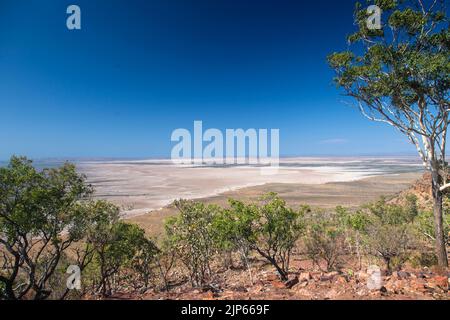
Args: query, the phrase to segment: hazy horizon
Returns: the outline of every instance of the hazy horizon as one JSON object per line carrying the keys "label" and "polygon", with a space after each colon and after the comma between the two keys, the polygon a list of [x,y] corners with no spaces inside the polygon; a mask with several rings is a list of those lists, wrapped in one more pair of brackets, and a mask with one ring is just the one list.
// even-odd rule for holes
{"label": "hazy horizon", "polygon": [[[104,161],[116,161],[127,160],[131,161],[148,160],[171,160],[170,156],[149,156],[145,157],[127,156],[116,157],[88,156],[79,157],[73,156],[58,156],[36,157],[28,157],[27,155],[19,154],[13,154],[9,157],[5,158],[0,158],[0,163],[8,162],[12,156],[26,157],[33,161]],[[309,154],[287,155],[280,155],[280,159],[301,158],[363,158],[367,157],[380,158],[386,157],[387,158],[400,158],[404,157],[420,159],[416,152],[404,152],[402,153],[371,153],[363,154],[365,153],[357,154]]]}

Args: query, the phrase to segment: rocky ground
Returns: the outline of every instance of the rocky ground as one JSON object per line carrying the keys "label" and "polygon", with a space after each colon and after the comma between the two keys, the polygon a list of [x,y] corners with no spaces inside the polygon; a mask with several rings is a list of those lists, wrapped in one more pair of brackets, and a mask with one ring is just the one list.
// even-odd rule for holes
{"label": "rocky ground", "polygon": [[194,289],[190,287],[189,283],[179,284],[167,292],[150,290],[141,295],[129,294],[117,294],[112,298],[119,299],[129,299],[158,300],[162,299],[179,300],[213,300],[217,299],[224,300],[450,300],[449,286],[450,278],[450,272],[440,272],[429,269],[420,270],[414,269],[408,269],[381,276],[381,282],[379,287],[369,289],[368,284],[372,276],[367,269],[354,272],[350,269],[344,272],[332,272],[308,271],[301,268],[290,276],[289,282],[281,282],[276,274],[267,265],[253,269],[253,278],[256,279],[252,285],[249,275],[245,270],[237,269],[224,271],[220,276],[222,280],[200,289]]}

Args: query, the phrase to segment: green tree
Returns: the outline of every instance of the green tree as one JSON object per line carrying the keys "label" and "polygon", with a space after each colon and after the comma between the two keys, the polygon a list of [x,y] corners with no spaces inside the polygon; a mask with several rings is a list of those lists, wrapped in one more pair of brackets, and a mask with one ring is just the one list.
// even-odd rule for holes
{"label": "green tree", "polygon": [[154,275],[154,271],[158,266],[158,259],[161,253],[159,249],[152,240],[146,238],[143,232],[139,232],[139,238],[137,242],[137,248],[136,253],[131,262],[132,269],[136,274],[140,281],[141,291],[144,292],[149,288],[150,282]]}
{"label": "green tree", "polygon": [[85,223],[85,219],[77,208],[79,201],[85,199],[91,194],[92,190],[85,182],[85,177],[76,173],[74,165],[66,164],[59,168],[38,171],[32,166],[32,162],[26,158],[12,157],[8,166],[0,169],[0,255],[0,287],[3,298],[10,299],[21,299],[25,298],[42,299],[48,298],[52,292],[49,283],[66,251],[74,243],[81,240],[84,236],[83,227]]}
{"label": "green tree", "polygon": [[250,255],[253,244],[257,241],[257,236],[255,230],[256,223],[259,216],[258,211],[258,207],[254,205],[247,205],[240,201],[229,199],[230,208],[223,210],[214,217],[214,230],[218,245],[221,249],[235,251],[239,254],[244,265],[249,273],[250,280],[253,285],[253,277],[250,264]]}
{"label": "green tree", "polygon": [[299,211],[292,210],[286,206],[286,202],[277,195],[273,193],[269,193],[262,198],[263,204],[257,208],[257,212],[258,216],[254,227],[254,241],[251,247],[255,250],[275,267],[281,279],[285,281],[288,280],[288,276],[291,253],[304,230],[303,215],[303,211],[308,209],[306,207]]}
{"label": "green tree", "polygon": [[362,210],[357,210],[355,213],[342,207],[336,207],[336,214],[339,221],[339,224],[344,231],[346,241],[350,248],[350,252],[355,252],[358,258],[358,265],[360,270],[362,267],[363,250],[365,243],[365,239],[364,232],[367,228],[370,223],[371,223],[370,218],[367,213]]}
{"label": "green tree", "polygon": [[335,53],[328,57],[329,64],[336,72],[335,83],[343,89],[349,97],[354,98],[361,113],[370,120],[391,125],[404,134],[417,149],[426,169],[430,171],[432,176],[432,194],[434,201],[434,224],[436,239],[435,245],[439,266],[448,267],[448,260],[444,238],[442,205],[443,193],[450,185],[447,180],[446,142],[449,119],[450,65],[449,56],[450,38],[449,23],[443,1],[405,0],[374,0],[367,3],[378,5],[384,12],[381,30],[372,30],[367,23],[369,14],[364,6],[358,3],[355,12],[355,20],[358,30],[348,38],[351,50]]}
{"label": "green tree", "polygon": [[118,207],[106,201],[98,201],[90,204],[88,211],[90,218],[89,224],[87,227],[86,246],[93,248],[94,260],[97,266],[100,280],[97,290],[99,290],[103,296],[107,296],[111,294],[113,289],[111,281],[112,277],[119,273],[123,268],[139,268],[141,272],[145,268],[144,264],[152,255],[156,255],[156,246],[149,240],[145,236],[145,231],[136,225],[127,223],[119,220],[120,216],[120,211]]}

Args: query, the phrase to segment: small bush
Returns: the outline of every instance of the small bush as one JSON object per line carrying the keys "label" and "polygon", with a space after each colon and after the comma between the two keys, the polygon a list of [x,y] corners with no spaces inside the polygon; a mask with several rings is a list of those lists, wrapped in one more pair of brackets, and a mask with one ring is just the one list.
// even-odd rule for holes
{"label": "small bush", "polygon": [[216,206],[207,206],[201,203],[191,201],[182,200],[174,202],[181,214],[168,220],[165,226],[167,238],[180,260],[188,270],[192,286],[204,286],[212,276],[211,265],[212,259],[216,252],[216,247],[215,236],[212,228],[214,215],[221,210]]}
{"label": "small bush", "polygon": [[131,264],[132,269],[137,276],[138,281],[137,286],[135,283],[135,287],[140,288],[141,291],[144,292],[148,289],[152,279],[155,275],[155,271],[157,267],[157,259],[160,251],[157,247],[153,241],[142,236],[136,244],[137,246],[135,255],[132,259]]}
{"label": "small bush", "polygon": [[[430,243],[432,245],[434,245],[435,240],[434,217],[432,211],[425,210],[420,213],[417,217],[415,221],[414,225],[416,229],[423,239]],[[450,215],[446,211],[443,218],[444,220],[444,230],[445,240],[448,246],[450,243]]]}
{"label": "small bush", "polygon": [[[257,207],[253,205],[245,205],[243,202],[229,199],[230,208],[222,211],[215,216],[213,228],[218,246],[226,254],[230,252],[236,252],[239,254],[242,263],[249,273],[250,280],[253,284],[253,276],[251,272],[250,259],[250,254],[252,250],[252,246],[256,240],[255,225],[258,216]],[[233,262],[231,259],[230,263],[232,266]]]}
{"label": "small bush", "polygon": [[168,239],[164,240],[156,258],[156,263],[163,286],[166,291],[170,291],[170,284],[169,277],[171,272],[177,261],[177,253],[174,247],[169,243],[171,242],[167,240]]}
{"label": "small bush", "polygon": [[388,271],[391,272],[393,268],[399,269],[406,261],[415,243],[414,234],[412,230],[412,224],[418,213],[416,203],[417,199],[413,197],[408,197],[408,205],[402,206],[389,204],[383,199],[375,203],[368,206],[369,212],[371,216],[371,221],[364,231],[367,238],[368,251],[375,256],[382,258]]}
{"label": "small bush", "polygon": [[417,268],[430,267],[437,265],[438,262],[435,253],[431,251],[422,251],[422,250],[412,254],[412,255],[409,259],[413,267]]}
{"label": "small bush", "polygon": [[230,208],[221,212],[215,216],[213,227],[217,241],[218,247],[224,250],[233,250],[239,252],[248,270],[249,268],[249,255],[251,251],[255,251],[274,266],[282,280],[287,280],[289,269],[291,253],[304,229],[304,225],[302,219],[302,212],[293,210],[287,207],[285,201],[273,193],[269,193],[261,198],[261,203],[257,204],[245,204],[240,201],[230,200]]}
{"label": "small bush", "polygon": [[254,237],[255,241],[252,246],[255,250],[275,267],[282,280],[287,280],[289,269],[291,253],[297,241],[304,231],[303,212],[299,211],[295,211],[287,207],[285,201],[272,192],[262,198],[263,204],[257,208],[257,220],[255,224],[255,233]]}
{"label": "small bush", "polygon": [[408,256],[410,252],[410,248],[412,241],[411,233],[407,225],[390,225],[376,222],[369,227],[367,232],[368,238],[368,245],[371,253],[375,256],[382,257],[388,271],[391,272],[393,268],[398,269],[408,260]]}
{"label": "small bush", "polygon": [[328,214],[321,212],[316,212],[310,214],[306,220],[307,224],[307,230],[305,240],[306,249],[308,255],[319,268],[321,267],[321,261],[325,262],[327,271],[337,270],[341,267],[342,257],[345,253],[345,239],[344,230],[340,225],[338,216],[334,214]]}

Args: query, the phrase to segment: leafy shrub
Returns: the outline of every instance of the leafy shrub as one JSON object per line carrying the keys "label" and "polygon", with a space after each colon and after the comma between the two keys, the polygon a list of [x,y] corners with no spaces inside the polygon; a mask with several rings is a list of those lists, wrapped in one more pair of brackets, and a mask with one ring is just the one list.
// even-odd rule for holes
{"label": "leafy shrub", "polygon": [[437,265],[438,261],[436,256],[434,252],[430,250],[420,250],[417,252],[412,254],[409,260],[411,262],[412,266],[417,268],[426,267],[431,267]]}
{"label": "leafy shrub", "polygon": [[294,247],[304,230],[304,224],[302,218],[302,212],[293,210],[287,207],[285,201],[273,193],[271,193],[263,197],[263,204],[258,207],[258,220],[256,224],[255,235],[256,240],[253,245],[254,249],[274,266],[278,272],[282,280],[287,280],[288,276],[291,254]]}
{"label": "leafy shrub", "polygon": [[81,209],[89,219],[87,226],[87,236],[84,243],[85,247],[85,252],[91,252],[94,263],[90,271],[97,275],[98,282],[96,291],[100,291],[103,296],[107,296],[112,293],[113,287],[112,278],[123,270],[133,269],[144,283],[144,287],[148,286],[149,274],[147,262],[149,262],[156,253],[157,249],[155,244],[150,240],[146,238],[144,230],[136,225],[130,224],[119,220],[120,216],[120,211],[118,207],[105,201],[96,201],[84,205]]}
{"label": "leafy shrub", "polygon": [[385,263],[387,269],[390,273],[393,268],[401,268],[402,264],[406,261],[415,242],[414,235],[412,231],[412,224],[418,213],[415,197],[408,197],[408,205],[404,206],[394,205],[386,203],[385,199],[381,199],[375,203],[368,206],[369,212],[371,215],[371,222],[366,228],[365,233],[367,237],[367,244],[370,253],[374,255],[382,258]]}
{"label": "leafy shrub", "polygon": [[282,280],[287,280],[288,276],[291,253],[296,243],[304,229],[301,212],[292,210],[286,206],[286,202],[273,193],[269,193],[261,198],[262,203],[258,205],[254,204],[247,205],[239,201],[231,200],[231,209],[225,212],[222,218],[222,228],[228,236],[225,237],[232,245],[240,251],[242,256],[247,260],[248,255],[250,250],[254,250],[274,266]]}
{"label": "leafy shrub", "polygon": [[240,201],[229,199],[230,208],[223,210],[216,215],[214,219],[214,223],[213,227],[219,248],[226,251],[237,252],[241,258],[242,263],[244,264],[249,273],[251,282],[253,283],[253,278],[250,266],[250,255],[253,245],[256,241],[255,225],[258,215],[256,206],[252,205],[247,205]]}
{"label": "leafy shrub", "polygon": [[369,227],[367,232],[368,238],[368,244],[370,251],[373,255],[381,257],[385,263],[387,269],[390,273],[393,268],[400,269],[404,262],[406,262],[410,253],[410,247],[413,241],[410,230],[406,225],[393,225],[380,223],[380,221],[377,221]]}
{"label": "leafy shrub", "polygon": [[320,212],[312,212],[307,216],[306,223],[306,232],[305,243],[308,256],[310,257],[317,266],[321,267],[321,261],[325,262],[327,271],[338,270],[341,266],[341,259],[345,252],[345,241],[344,228],[341,227],[339,217],[337,214]]}
{"label": "leafy shrub", "polygon": [[132,259],[131,264],[132,269],[137,276],[138,280],[138,284],[134,287],[140,287],[141,291],[145,292],[149,287],[150,283],[152,279],[155,275],[155,270],[157,266],[157,260],[159,256],[160,251],[153,241],[146,238],[142,233],[139,238],[136,244],[137,246],[135,255]]}
{"label": "leafy shrub", "polygon": [[[419,234],[427,240],[433,244],[434,244],[435,238],[434,217],[433,212],[426,210],[420,213],[417,217],[415,221],[415,227]],[[444,217],[444,226],[445,242],[450,246],[450,214],[447,212],[445,212]]]}
{"label": "leafy shrub", "polygon": [[362,267],[362,261],[365,250],[367,243],[366,231],[371,222],[370,216],[362,210],[357,210],[356,212],[350,211],[342,207],[337,207],[336,209],[337,219],[339,219],[339,223],[343,229],[346,245],[348,248],[349,253],[357,255],[359,269],[363,268]]}
{"label": "leafy shrub", "polygon": [[212,274],[211,267],[211,262],[213,257],[216,252],[216,246],[215,237],[213,229],[213,219],[215,214],[221,210],[216,206],[207,206],[201,203],[184,200],[179,200],[174,203],[181,214],[168,220],[165,226],[167,238],[180,260],[188,270],[190,279],[193,286],[200,286],[205,285]]}
{"label": "leafy shrub", "polygon": [[163,284],[164,290],[169,291],[170,289],[169,276],[177,260],[177,253],[174,247],[170,243],[166,238],[163,242],[156,257],[156,264],[159,271],[159,274]]}
{"label": "leafy shrub", "polygon": [[[145,238],[144,230],[135,225],[122,222],[118,222],[113,224],[107,237],[107,242],[96,243],[96,256],[100,269],[101,282],[100,283],[100,289],[103,295],[110,295],[112,290],[111,279],[114,276],[123,268],[127,268],[136,267],[138,256],[141,255],[143,250],[151,250],[145,254],[149,255],[154,254],[154,246],[152,242]],[[141,263],[139,272],[145,267]]]}
{"label": "leafy shrub", "polygon": [[376,202],[367,206],[369,210],[371,215],[377,218],[379,222],[385,225],[400,225],[405,224],[412,223],[418,214],[417,201],[417,197],[410,195],[406,199],[406,204],[402,206],[403,205],[396,205],[387,203],[386,199],[383,197]]}

